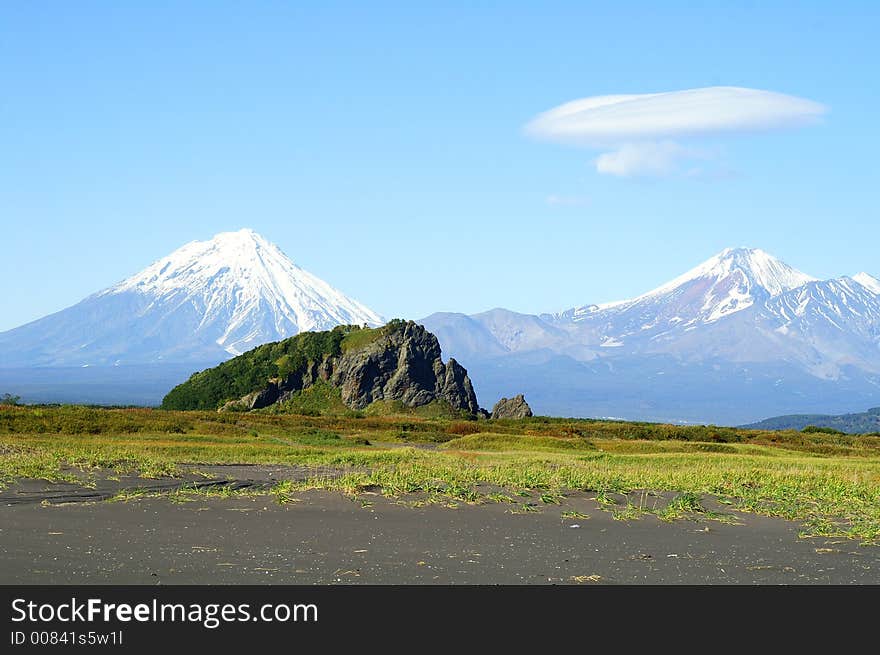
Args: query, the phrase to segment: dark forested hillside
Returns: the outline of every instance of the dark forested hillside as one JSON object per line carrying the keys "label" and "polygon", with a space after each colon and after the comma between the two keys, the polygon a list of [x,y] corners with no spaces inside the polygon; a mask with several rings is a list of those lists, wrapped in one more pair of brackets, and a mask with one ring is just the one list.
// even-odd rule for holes
{"label": "dark forested hillside", "polygon": [[880,407],[875,407],[865,412],[837,415],[813,415],[807,414],[782,416],[770,418],[744,427],[768,430],[782,430],[789,429],[802,430],[811,426],[817,428],[826,428],[852,434],[859,434],[880,433]]}

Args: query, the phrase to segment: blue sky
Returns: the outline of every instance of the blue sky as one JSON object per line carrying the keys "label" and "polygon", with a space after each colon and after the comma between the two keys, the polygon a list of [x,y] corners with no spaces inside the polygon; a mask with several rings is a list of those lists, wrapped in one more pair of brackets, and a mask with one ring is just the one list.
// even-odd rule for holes
{"label": "blue sky", "polygon": [[[757,246],[818,277],[880,271],[875,193],[880,181],[876,26],[880,12],[875,2],[694,3],[690,2],[392,3],[216,2],[78,3],[4,2],[0,9],[0,272],[6,282],[0,305],[0,331],[65,307],[134,273],[187,241],[249,226],[279,245],[294,261],[386,316],[421,317],[434,311],[476,312],[498,306],[531,313],[638,295],[729,246]],[[622,176],[596,170],[602,148],[541,140],[523,132],[537,115],[570,100],[594,96],[667,92],[731,85],[775,92],[820,103],[827,109],[820,121],[794,129],[709,133],[674,143],[699,155],[662,174]]]}

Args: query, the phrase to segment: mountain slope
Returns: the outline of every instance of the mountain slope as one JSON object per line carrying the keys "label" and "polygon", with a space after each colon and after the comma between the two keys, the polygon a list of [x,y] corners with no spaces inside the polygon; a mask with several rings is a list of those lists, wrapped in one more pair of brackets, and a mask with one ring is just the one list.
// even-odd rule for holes
{"label": "mountain slope", "polygon": [[831,429],[853,434],[880,433],[880,407],[875,407],[865,412],[837,415],[808,414],[779,416],[763,420],[743,427],[768,430],[784,430],[789,429],[802,430],[808,426]]}
{"label": "mountain slope", "polygon": [[[759,249],[727,249],[672,281],[628,301],[580,306],[558,313],[535,316],[497,310],[462,318],[443,345],[446,352],[466,360],[474,383],[484,394],[506,393],[510,385],[527,394],[537,413],[596,414],[631,418],[741,422],[758,418],[761,410],[779,413],[785,408],[822,411],[865,406],[880,398],[880,283],[867,274],[821,281],[797,270]],[[470,326],[479,326],[480,341],[496,347],[467,350],[474,333]]]}
{"label": "mountain slope", "polygon": [[864,272],[852,276],[854,277],[851,278],[875,294],[880,294],[880,280]]}
{"label": "mountain slope", "polygon": [[601,355],[671,354],[692,361],[716,358],[734,362],[785,362],[795,364],[808,373],[822,378],[837,377],[842,366],[852,365],[871,373],[880,373],[880,297],[870,289],[870,276],[860,276],[861,282],[849,277],[820,281],[794,269],[759,249],[728,249],[680,277],[648,293],[628,301],[582,307],[543,318],[566,330],[574,342],[593,347]]}
{"label": "mountain slope", "polygon": [[15,329],[0,334],[0,366],[59,366],[108,365],[169,362],[217,362],[265,342],[285,338],[303,331],[328,329],[338,324],[382,324],[382,317],[291,262],[277,247],[251,230],[217,234],[212,240],[190,242],[135,275],[64,310]]}
{"label": "mountain slope", "polygon": [[455,358],[466,361],[523,352],[545,351],[569,355],[581,361],[587,361],[595,358],[594,348],[576,343],[566,330],[547,321],[542,317],[498,308],[470,316],[457,313],[436,313],[418,321],[439,337],[445,351]]}
{"label": "mountain slope", "polygon": [[842,366],[851,365],[872,373],[880,373],[880,297],[851,278],[843,278],[812,282],[767,301],[754,321],[766,329],[770,328],[784,339],[777,340],[782,352],[790,356],[790,361],[799,362],[807,370],[816,376],[837,377]]}
{"label": "mountain slope", "polygon": [[487,329],[475,318],[461,313],[437,312],[417,322],[423,325],[431,332],[437,336],[445,351],[464,361],[473,356],[497,356],[508,352],[507,348]]}
{"label": "mountain slope", "polygon": [[726,249],[684,274],[657,288],[633,299],[600,305],[581,306],[546,318],[556,324],[578,332],[581,341],[605,347],[657,351],[658,345],[672,340],[682,334],[717,322],[762,303],[780,294],[799,287],[816,279],[790,267],[760,249]]}

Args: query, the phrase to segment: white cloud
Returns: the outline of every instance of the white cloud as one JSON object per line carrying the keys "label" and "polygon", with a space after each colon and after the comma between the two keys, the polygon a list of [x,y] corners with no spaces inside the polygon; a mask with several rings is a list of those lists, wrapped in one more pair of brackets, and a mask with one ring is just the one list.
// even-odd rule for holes
{"label": "white cloud", "polygon": [[699,157],[698,151],[681,145],[672,139],[770,130],[805,126],[818,122],[827,111],[827,107],[814,101],[774,92],[738,87],[708,87],[682,91],[653,94],[598,96],[568,102],[539,115],[525,126],[526,134],[539,139],[599,149],[611,149],[596,159],[597,170],[601,173],[620,175],[667,175],[678,172],[681,160]]}
{"label": "white cloud", "polygon": [[666,141],[662,142],[654,142],[626,144],[615,150],[601,154],[595,161],[597,171],[600,173],[626,177],[641,176],[667,176],[678,172],[680,161],[693,157],[697,154],[675,142]]}

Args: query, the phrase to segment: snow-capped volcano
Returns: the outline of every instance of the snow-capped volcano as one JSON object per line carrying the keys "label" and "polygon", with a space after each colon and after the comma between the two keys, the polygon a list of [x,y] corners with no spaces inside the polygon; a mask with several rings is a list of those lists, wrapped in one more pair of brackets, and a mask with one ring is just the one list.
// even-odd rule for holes
{"label": "snow-capped volcano", "polygon": [[651,330],[662,325],[688,327],[700,323],[711,323],[789,290],[799,287],[816,279],[796,270],[760,249],[737,248],[725,250],[682,275],[659,287],[633,299],[604,304],[581,306],[559,314],[558,318],[579,322],[597,313],[608,315],[637,315],[640,319],[650,315],[650,320],[636,327],[642,330]]}
{"label": "snow-capped volcano", "polygon": [[98,294],[102,296],[132,292],[152,296],[152,306],[182,302],[192,303],[201,308],[202,318],[197,327],[197,331],[222,332],[215,342],[232,355],[237,355],[263,342],[286,338],[302,331],[323,330],[342,324],[379,324],[384,321],[379,315],[293,263],[279,248],[252,230],[244,229],[237,232],[222,233],[207,241],[192,241],[137,274]]}
{"label": "snow-capped volcano", "polygon": [[382,324],[382,317],[292,262],[278,247],[250,229],[220,234],[209,240],[190,242],[129,278],[65,310],[0,335],[0,365],[78,365],[218,361],[264,343],[289,337],[302,331],[327,329],[340,324]]}
{"label": "snow-capped volcano", "polygon": [[866,274],[821,281],[793,268],[762,250],[741,248],[725,250],[669,282],[630,300],[579,306],[560,313],[536,316],[500,310],[475,315],[437,314],[422,320],[428,329],[445,336],[444,351],[468,364],[469,372],[481,395],[524,391],[542,411],[588,416],[607,415],[667,420],[681,418],[743,422],[750,416],[771,415],[788,406],[793,413],[849,403],[861,408],[880,402],[880,280]]}

